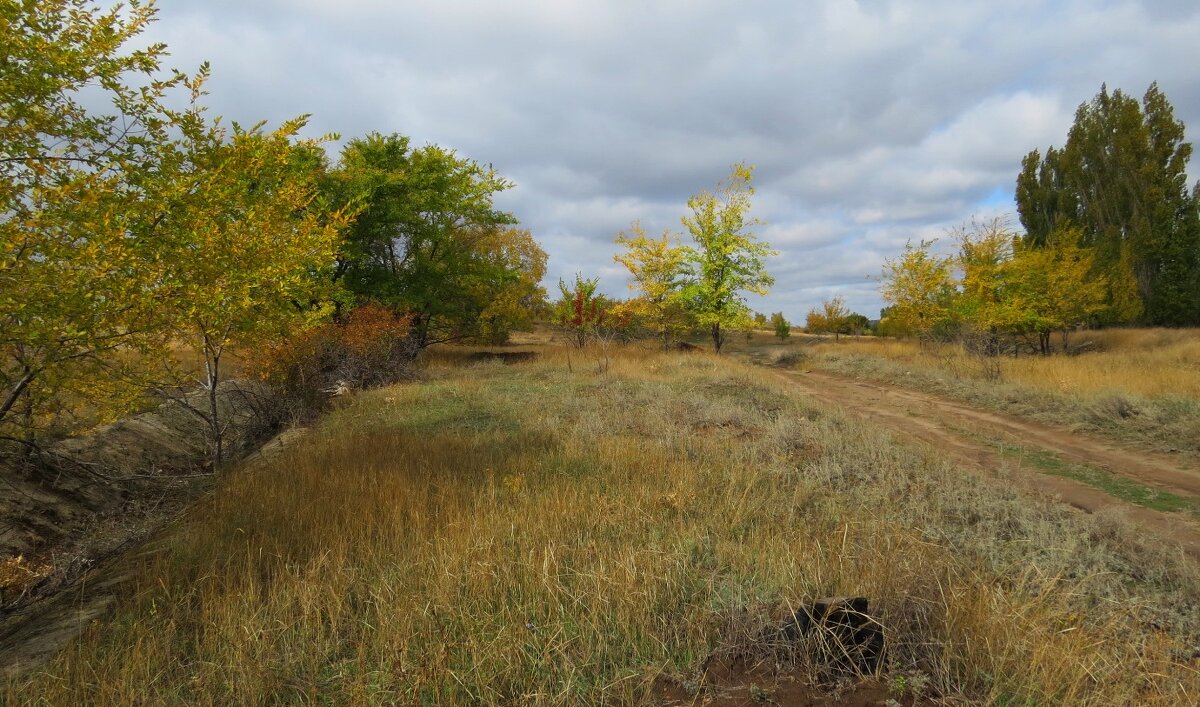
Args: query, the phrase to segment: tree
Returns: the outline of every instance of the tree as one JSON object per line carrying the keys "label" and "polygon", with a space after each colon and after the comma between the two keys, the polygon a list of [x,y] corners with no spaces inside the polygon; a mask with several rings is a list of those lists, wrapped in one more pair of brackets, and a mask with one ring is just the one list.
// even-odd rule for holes
{"label": "tree", "polygon": [[583,348],[590,338],[594,337],[607,318],[611,304],[604,295],[598,292],[598,279],[586,279],[580,274],[576,274],[573,286],[568,286],[563,280],[559,280],[560,299],[553,305],[554,320],[566,333],[569,341],[577,348]]}
{"label": "tree", "polygon": [[915,334],[924,339],[953,323],[953,300],[956,293],[952,259],[932,254],[933,241],[922,241],[916,246],[909,242],[899,259],[887,259],[883,268],[881,290],[882,299],[890,305],[887,310],[890,330]]}
{"label": "tree", "polygon": [[747,229],[761,222],[747,219],[753,193],[751,184],[752,168],[744,164],[736,164],[732,169],[730,176],[712,192],[704,191],[690,198],[688,204],[691,214],[681,219],[695,245],[687,251],[696,278],[686,291],[690,306],[700,325],[709,329],[715,352],[719,354],[724,340],[723,328],[741,326],[748,317],[749,309],[744,300],[743,292],[765,295],[775,280],[765,270],[764,259],[778,254]]}
{"label": "tree", "polygon": [[1012,285],[1013,309],[1022,313],[1024,326],[1038,333],[1040,351],[1044,356],[1050,353],[1050,336],[1053,331],[1061,332],[1063,350],[1068,348],[1070,329],[1099,317],[1105,310],[1108,285],[1103,276],[1094,276],[1094,254],[1092,249],[1079,246],[1080,234],[1076,228],[1061,226],[1048,234],[1043,248],[1028,245],[1019,240],[1014,243],[1014,254],[1010,265]]}
{"label": "tree", "polygon": [[827,331],[835,334],[835,343],[841,334],[849,334],[849,320],[850,312],[841,296],[836,296],[822,303],[822,316]]}
{"label": "tree", "polygon": [[1018,209],[1032,245],[1040,247],[1055,228],[1075,226],[1080,229],[1081,246],[1095,248],[1094,270],[1088,277],[1104,276],[1109,286],[1108,316],[1115,321],[1130,321],[1142,316],[1148,323],[1172,325],[1200,323],[1200,231],[1195,194],[1188,194],[1186,168],[1193,147],[1184,141],[1184,128],[1157,84],[1152,84],[1140,102],[1118,90],[1111,93],[1104,86],[1092,101],[1079,106],[1065,146],[1060,151],[1050,147],[1043,159],[1036,150],[1026,155],[1016,188]]}
{"label": "tree", "polygon": [[969,326],[979,338],[982,353],[993,355],[999,352],[1001,334],[1020,332],[1029,323],[1026,314],[1019,308],[1012,280],[1012,262],[1013,244],[1017,237],[1000,217],[984,223],[976,223],[956,229],[953,233],[959,244],[958,264],[962,272],[955,309],[958,318]]}
{"label": "tree", "polygon": [[660,338],[664,350],[670,347],[671,338],[687,328],[689,318],[685,308],[684,291],[691,279],[688,267],[688,251],[666,230],[659,239],[649,239],[639,223],[634,223],[629,230],[618,235],[616,242],[625,247],[625,252],[614,255],[614,260],[627,268],[631,277],[630,289],[639,292],[639,297],[632,301],[633,313],[639,316],[652,333]]}
{"label": "tree", "polygon": [[493,170],[433,144],[413,151],[406,136],[373,134],[349,141],[325,185],[331,201],[338,205],[362,202],[363,210],[346,231],[345,242],[336,260],[333,276],[361,299],[375,300],[411,315],[418,350],[434,343],[477,336],[484,313],[494,302],[490,282],[527,280],[543,259],[523,245],[526,255],[515,259],[493,247],[499,230],[516,222],[512,215],[494,208],[493,195],[512,186]]}
{"label": "tree", "polygon": [[475,337],[484,343],[497,344],[506,342],[512,331],[531,328],[535,312],[544,309],[547,295],[540,283],[545,274],[547,256],[528,230],[514,227],[494,228],[490,235],[480,241],[481,256],[498,266],[499,276],[492,279],[477,279],[473,285],[478,289],[470,295],[475,301],[486,303],[474,328],[468,320],[466,332],[475,331]]}
{"label": "tree", "polygon": [[866,316],[859,313],[850,313],[846,318],[846,328],[848,334],[861,335],[869,330],[870,326],[870,321]]}
{"label": "tree", "polygon": [[825,333],[829,331],[828,323],[824,316],[823,311],[814,307],[807,312],[805,322],[805,331],[809,334],[817,335]]}
{"label": "tree", "polygon": [[841,334],[851,334],[851,317],[860,315],[853,315],[845,305],[844,299],[839,295],[823,302],[820,309],[815,308],[810,309],[806,317],[806,331],[811,334],[834,333],[836,342]]}
{"label": "tree", "polygon": [[157,75],[165,48],[159,44],[123,52],[155,17],[153,3],[99,10],[85,0],[45,0],[34,2],[0,4],[0,24],[4,29],[4,55],[0,66],[0,435],[34,441],[36,407],[70,392],[86,394],[120,364],[116,351],[144,346],[158,322],[155,307],[165,283],[159,278],[157,221],[166,206],[146,193],[139,182],[158,170],[157,145],[167,141],[173,119],[161,105],[166,95],[186,80],[181,74]]}
{"label": "tree", "polygon": [[785,341],[790,335],[791,325],[784,316],[782,312],[776,312],[771,315],[770,322],[775,334],[781,341]]}
{"label": "tree", "polygon": [[196,407],[187,400],[189,369],[180,367],[174,356],[163,357],[180,401],[207,425],[214,470],[223,464],[225,428],[218,397],[225,353],[235,343],[250,344],[299,324],[309,313],[293,303],[313,299],[323,282],[317,274],[334,260],[345,215],[327,210],[318,200],[318,172],[307,155],[316,142],[294,143],[306,118],[289,121],[273,132],[264,131],[261,124],[248,129],[205,121],[201,110],[195,108],[176,122],[183,137],[160,150],[158,196],[172,206],[155,223],[162,265],[158,276],[169,285],[169,294],[157,305],[168,342],[189,342],[203,359],[199,382],[206,394],[206,405]]}

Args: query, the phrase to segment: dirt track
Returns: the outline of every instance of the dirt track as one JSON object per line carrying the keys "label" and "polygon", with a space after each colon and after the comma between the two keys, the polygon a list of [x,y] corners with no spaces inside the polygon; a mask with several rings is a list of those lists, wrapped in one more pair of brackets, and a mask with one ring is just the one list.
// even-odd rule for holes
{"label": "dirt track", "polygon": [[1200,471],[1167,456],[1120,448],[1102,440],[1027,420],[976,409],[964,404],[908,389],[858,381],[823,372],[807,371],[780,373],[815,398],[887,426],[905,436],[926,442],[975,470],[991,474],[1007,468],[1025,489],[1055,495],[1075,507],[1091,513],[1110,506],[1123,509],[1129,518],[1181,543],[1190,554],[1200,559],[1200,528],[1187,514],[1163,512],[1137,506],[1073,479],[1051,475],[1002,455],[989,441],[1050,452],[1069,462],[1097,467],[1128,478],[1155,489],[1193,498],[1200,497]]}

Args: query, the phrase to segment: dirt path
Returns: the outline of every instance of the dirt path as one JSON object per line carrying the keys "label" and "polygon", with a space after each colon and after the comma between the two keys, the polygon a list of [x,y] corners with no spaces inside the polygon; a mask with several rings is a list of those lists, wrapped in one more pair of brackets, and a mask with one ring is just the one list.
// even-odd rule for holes
{"label": "dirt path", "polygon": [[1121,507],[1131,519],[1181,543],[1190,554],[1200,559],[1200,526],[1187,514],[1158,511],[1133,504],[1073,479],[1052,475],[1003,455],[991,442],[1047,451],[1069,462],[1100,468],[1154,489],[1186,497],[1200,498],[1200,469],[1190,468],[1167,456],[1120,448],[1105,441],[1024,419],[979,410],[961,403],[913,390],[854,380],[821,371],[779,373],[816,399],[843,407],[858,415],[879,422],[905,436],[921,440],[950,455],[975,470],[993,474],[1004,468],[1016,472],[1012,478],[1026,489],[1053,494],[1075,507],[1091,513],[1107,507]]}

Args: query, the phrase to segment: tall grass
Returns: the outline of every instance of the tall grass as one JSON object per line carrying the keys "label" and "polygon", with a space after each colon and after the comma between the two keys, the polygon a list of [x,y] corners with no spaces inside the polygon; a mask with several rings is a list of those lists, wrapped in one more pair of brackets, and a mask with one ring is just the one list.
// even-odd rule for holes
{"label": "tall grass", "polygon": [[[1003,380],[1048,393],[1087,395],[1119,393],[1147,397],[1181,397],[1200,398],[1200,330],[1108,330],[1076,334],[1071,345],[1083,352],[1076,355],[1001,357],[999,361]],[[847,339],[836,346],[844,353],[874,355],[914,365],[939,365],[957,377],[983,379],[977,359],[953,344],[931,344],[923,346],[914,341],[883,338],[859,337]]]}
{"label": "tall grass", "polygon": [[583,353],[551,350],[536,364],[455,366],[453,354],[440,357],[424,382],[362,394],[283,455],[232,473],[215,495],[194,509],[152,552],[130,561],[131,587],[114,620],[96,626],[47,667],[2,687],[6,704],[642,704],[655,677],[668,673],[703,691],[699,665],[713,651],[798,664],[815,679],[819,666],[758,638],[789,609],[819,596],[847,593],[867,595],[888,639],[887,676],[922,675],[938,696],[988,703],[1180,704],[1200,697],[1200,676],[1185,661],[1200,632],[1200,575],[1178,552],[1146,540],[1114,517],[1086,518],[961,473],[927,452],[901,445],[883,433],[777,388],[777,379],[711,356],[618,352],[601,375]]}

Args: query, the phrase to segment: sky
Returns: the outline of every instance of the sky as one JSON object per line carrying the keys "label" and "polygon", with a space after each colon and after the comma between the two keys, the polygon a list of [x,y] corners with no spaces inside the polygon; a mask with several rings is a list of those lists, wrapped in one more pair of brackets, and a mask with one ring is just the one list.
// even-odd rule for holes
{"label": "sky", "polygon": [[1156,80],[1195,140],[1200,120],[1200,4],[1192,0],[1101,2],[824,0],[820,1],[599,0],[586,2],[510,0],[160,0],[158,20],[144,38],[169,45],[167,66],[191,72],[205,59],[212,64],[209,110],[245,124],[311,114],[309,134],[340,133],[343,139],[378,132],[407,134],[415,144],[436,143],[493,168],[516,184],[496,201],[517,216],[550,255],[546,285],[579,273],[600,278],[602,292],[617,297],[629,296],[624,268],[613,261],[616,235],[637,220],[649,233],[679,232],[689,195],[715,187],[738,161],[755,165],[753,215],[765,223],[754,231],[780,253],[767,263],[777,282],[768,297],[748,296],[751,308],[801,321],[808,309],[837,294],[870,319],[879,316],[878,278],[884,259],[901,253],[906,242],[940,237],[968,221],[1007,215],[1019,227],[1011,194],[1024,154],[1064,142],[1076,108],[1107,85],[1138,97]]}

